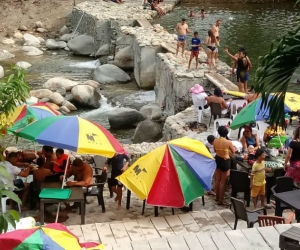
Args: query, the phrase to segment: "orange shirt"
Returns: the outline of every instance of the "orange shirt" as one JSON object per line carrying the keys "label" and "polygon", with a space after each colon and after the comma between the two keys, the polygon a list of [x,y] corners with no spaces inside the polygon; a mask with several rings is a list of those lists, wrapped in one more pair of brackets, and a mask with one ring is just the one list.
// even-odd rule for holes
{"label": "orange shirt", "polygon": [[67,154],[63,154],[59,159],[57,157],[56,162],[59,164],[54,163],[53,166],[53,172],[56,173],[64,173],[64,170],[67,162],[68,156]]}

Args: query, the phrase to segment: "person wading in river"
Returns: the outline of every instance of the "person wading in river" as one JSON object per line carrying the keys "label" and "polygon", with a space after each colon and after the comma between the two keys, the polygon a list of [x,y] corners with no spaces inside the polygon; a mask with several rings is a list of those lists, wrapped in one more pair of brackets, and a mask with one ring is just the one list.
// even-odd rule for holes
{"label": "person wading in river", "polygon": [[178,34],[178,39],[176,53],[176,57],[178,54],[180,46],[182,47],[182,57],[183,57],[185,49],[186,41],[187,37],[187,33],[189,33],[193,32],[188,29],[188,25],[186,23],[186,19],[184,18],[183,17],[181,23],[178,23],[175,29],[173,30],[176,31]]}

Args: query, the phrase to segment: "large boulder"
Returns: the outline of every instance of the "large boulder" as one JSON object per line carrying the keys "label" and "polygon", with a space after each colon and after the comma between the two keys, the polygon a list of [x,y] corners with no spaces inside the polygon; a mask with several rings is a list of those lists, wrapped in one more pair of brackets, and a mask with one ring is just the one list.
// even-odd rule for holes
{"label": "large boulder", "polygon": [[73,87],[78,85],[80,83],[61,77],[55,77],[50,79],[45,83],[44,83],[43,87],[54,91],[55,90],[62,87],[66,89],[66,91],[70,91]]}
{"label": "large boulder", "polygon": [[121,129],[135,126],[135,125],[141,121],[143,121],[145,118],[140,112],[134,109],[128,108],[119,108],[115,109],[109,113],[108,120],[111,127],[112,128],[117,129]]}
{"label": "large boulder", "polygon": [[128,46],[119,50],[116,54],[114,60],[114,64],[119,67],[122,68],[126,69],[133,68],[134,66],[134,54],[132,46]]}
{"label": "large boulder", "polygon": [[86,35],[79,35],[68,42],[68,46],[73,53],[79,55],[89,55],[93,53],[95,49],[94,46],[94,38],[90,36]]}
{"label": "large boulder", "polygon": [[25,44],[29,46],[39,47],[40,45],[40,41],[36,36],[26,33],[25,33],[23,37],[25,41]]}
{"label": "large boulder", "polygon": [[109,64],[105,64],[98,67],[94,70],[94,80],[99,81],[97,82],[105,84],[116,83],[123,83],[129,81],[130,81],[131,77],[125,72],[116,66],[114,65]]}
{"label": "large boulder", "polygon": [[160,114],[162,113],[161,108],[158,103],[154,102],[143,106],[140,110],[141,113],[148,118],[153,118],[151,117],[155,114],[161,113]]}
{"label": "large boulder", "polygon": [[54,93],[51,90],[47,89],[39,89],[37,90],[32,90],[30,91],[30,95],[36,97],[40,99],[47,98],[48,98]]}
{"label": "large boulder", "polygon": [[67,46],[66,42],[62,41],[56,41],[53,39],[47,39],[45,43],[48,49],[62,49],[66,47]]}
{"label": "large boulder", "polygon": [[139,123],[135,131],[133,138],[133,143],[150,142],[155,142],[162,138],[163,124],[161,123],[157,123],[149,119],[148,119]]}
{"label": "large boulder", "polygon": [[91,107],[94,108],[98,108],[100,107],[100,103],[99,101],[101,97],[101,96],[97,91],[96,89],[88,85],[78,85],[74,87],[73,87],[71,91],[71,92],[73,96],[73,100],[79,104],[83,106]]}
{"label": "large boulder", "polygon": [[92,80],[88,80],[82,83],[79,84],[84,85],[88,85],[96,89],[97,89],[101,90],[102,88],[101,84],[99,82]]}

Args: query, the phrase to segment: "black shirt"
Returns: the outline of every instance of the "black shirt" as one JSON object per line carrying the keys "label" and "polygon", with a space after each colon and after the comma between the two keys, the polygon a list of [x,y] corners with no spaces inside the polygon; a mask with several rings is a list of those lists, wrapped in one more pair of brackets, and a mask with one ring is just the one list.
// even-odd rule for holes
{"label": "black shirt", "polygon": [[294,140],[290,142],[289,146],[292,150],[293,148],[292,154],[290,160],[293,161],[300,161],[300,142]]}
{"label": "black shirt", "polygon": [[107,164],[111,164],[112,168],[112,175],[118,174],[118,175],[123,172],[121,170],[124,166],[124,159],[128,162],[130,161],[129,157],[125,154],[119,154],[111,158],[110,157],[107,161]]}

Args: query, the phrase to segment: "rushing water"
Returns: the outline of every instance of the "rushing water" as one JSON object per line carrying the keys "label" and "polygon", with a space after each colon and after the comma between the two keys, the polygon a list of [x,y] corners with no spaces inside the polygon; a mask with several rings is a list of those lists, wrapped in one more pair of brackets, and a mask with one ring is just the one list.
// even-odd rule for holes
{"label": "rushing water", "polygon": [[[268,53],[272,41],[293,28],[299,15],[299,6],[295,9],[293,4],[285,3],[278,4],[220,4],[216,5],[190,4],[179,5],[169,14],[161,18],[154,21],[154,23],[159,23],[171,33],[173,33],[177,22],[183,17],[187,18],[187,22],[191,31],[198,31],[200,39],[204,42],[208,31],[218,19],[223,19],[220,29],[221,47],[219,55],[220,60],[224,61],[231,66],[231,61],[224,51],[225,46],[229,46],[229,50],[233,55],[239,47],[245,47],[254,66],[250,73],[250,85],[253,80],[254,73],[257,67],[258,57]],[[295,74],[290,85],[290,90],[300,93],[300,85],[295,84],[296,79],[300,79],[300,70]],[[207,14],[205,18],[188,18],[189,11],[192,10],[199,13],[203,7]],[[188,40],[192,38],[192,33],[188,35]]]}

